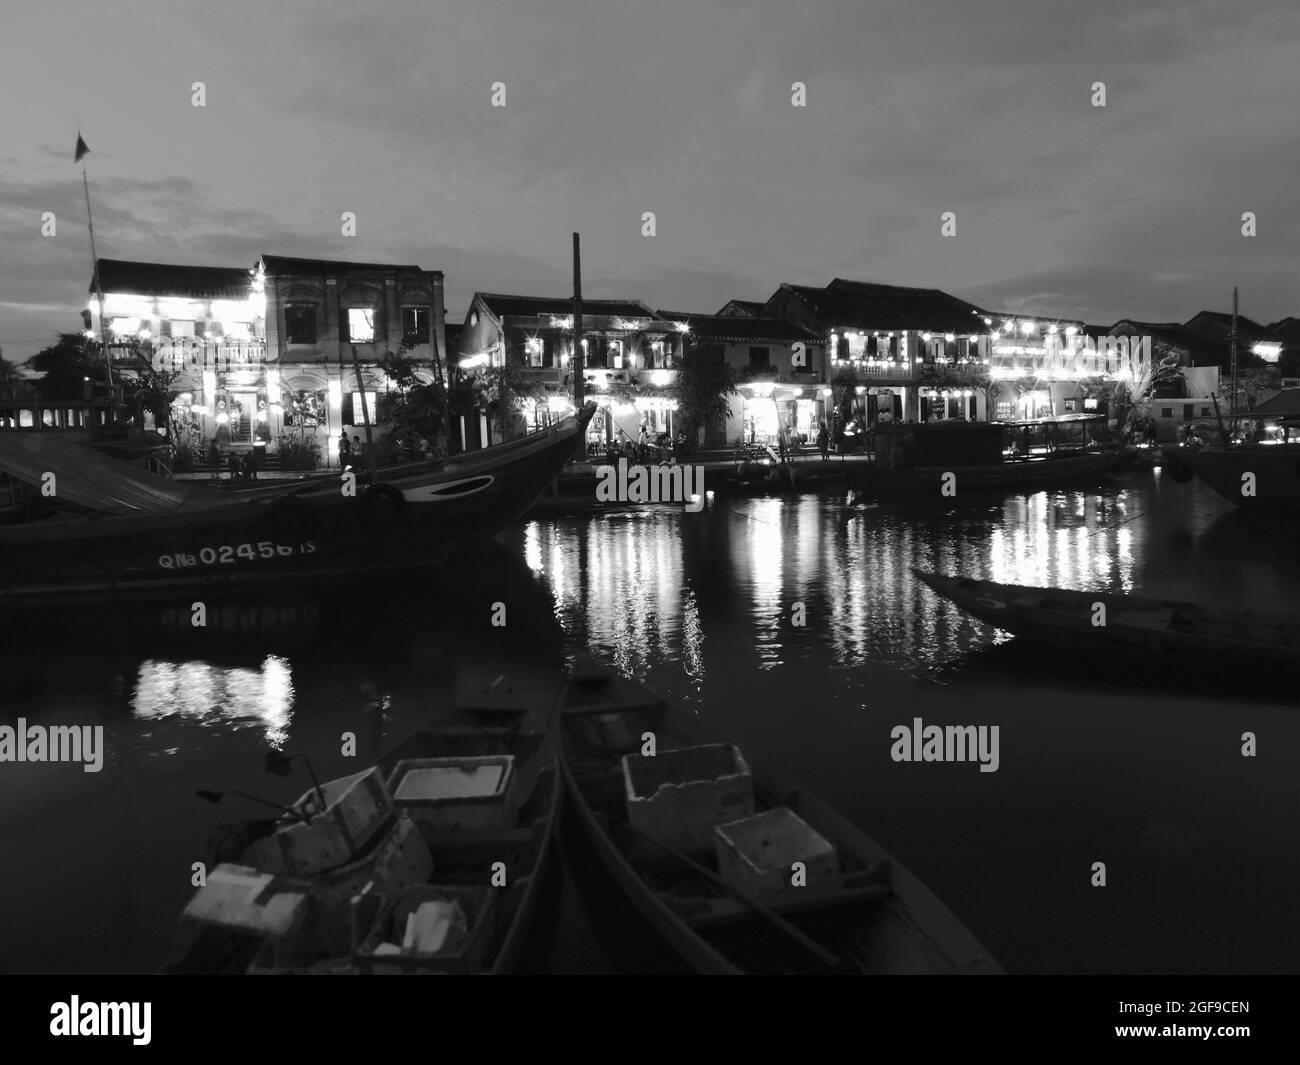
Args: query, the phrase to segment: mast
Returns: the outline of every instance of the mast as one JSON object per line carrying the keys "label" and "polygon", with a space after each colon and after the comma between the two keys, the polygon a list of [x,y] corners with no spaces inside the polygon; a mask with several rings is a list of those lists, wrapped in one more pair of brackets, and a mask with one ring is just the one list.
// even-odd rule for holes
{"label": "mast", "polygon": [[[580,248],[580,237],[576,231],[573,235],[573,264],[574,286],[573,309],[574,324],[573,329],[573,391],[575,408],[580,411],[584,404],[584,355],[582,345],[582,310]],[[578,462],[586,461],[586,443],[585,430],[579,434],[575,457]]]}
{"label": "mast", "polygon": [[1230,429],[1235,436],[1237,420],[1238,374],[1239,366],[1238,343],[1238,289],[1234,285],[1233,300],[1232,325],[1230,337],[1231,347],[1230,371],[1231,377]]}
{"label": "mast", "polygon": [[[105,360],[105,380],[108,390],[106,415],[109,421],[114,421],[115,409],[113,404],[111,362],[109,350],[104,300],[98,267],[98,260],[95,246],[93,225],[86,167],[83,156],[83,187],[85,195],[92,260],[93,280],[98,301],[101,349]],[[78,123],[78,142],[82,144],[80,131]]]}

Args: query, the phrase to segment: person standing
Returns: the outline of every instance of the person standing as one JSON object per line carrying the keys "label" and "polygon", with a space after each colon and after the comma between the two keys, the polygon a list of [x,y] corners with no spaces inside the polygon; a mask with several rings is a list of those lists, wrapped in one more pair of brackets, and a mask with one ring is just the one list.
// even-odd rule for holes
{"label": "person standing", "polygon": [[338,445],[339,459],[340,470],[344,470],[351,464],[352,454],[351,444],[346,434],[340,437]]}
{"label": "person standing", "polygon": [[648,441],[648,424],[643,421],[640,427],[637,443],[637,457],[639,462],[644,463],[646,458]]}
{"label": "person standing", "polygon": [[816,439],[817,446],[823,460],[828,460],[829,456],[829,434],[825,419],[819,419],[819,424]]}

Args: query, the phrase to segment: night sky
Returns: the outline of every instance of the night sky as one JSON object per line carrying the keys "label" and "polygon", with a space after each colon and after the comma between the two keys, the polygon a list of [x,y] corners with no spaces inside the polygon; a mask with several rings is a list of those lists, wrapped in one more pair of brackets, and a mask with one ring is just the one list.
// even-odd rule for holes
{"label": "night sky", "polygon": [[[1295,269],[1300,118],[1300,17],[1291,3],[865,3],[861,0],[369,3],[362,5],[287,3],[7,2],[0,18],[0,345],[8,359],[27,358],[61,329],[77,330],[91,272],[80,171],[72,160],[79,111],[101,257],[244,266],[263,253],[414,263],[446,272],[448,314],[460,321],[475,290],[568,295],[571,231],[583,233],[584,295],[640,298],[655,307],[710,313],[730,298],[765,299],[781,281],[822,285],[835,276],[944,289],[996,310],[1059,315],[1107,325],[1117,319],[1184,320],[1201,309],[1230,310],[1232,286],[1241,285],[1241,312],[1265,323],[1300,311]],[[340,235],[341,212],[357,212],[357,237]],[[940,236],[941,212],[956,212],[956,237]],[[791,107],[791,84],[807,83],[807,107]],[[1259,235],[1243,238],[1241,213],[1255,211]],[[57,236],[41,236],[43,211],[56,212]],[[506,83],[506,107],[492,107],[492,83]],[[205,82],[206,107],[191,106],[193,82]],[[642,236],[644,211],[656,212],[657,235]],[[1096,81],[1106,83],[1106,108],[1091,106]]]}

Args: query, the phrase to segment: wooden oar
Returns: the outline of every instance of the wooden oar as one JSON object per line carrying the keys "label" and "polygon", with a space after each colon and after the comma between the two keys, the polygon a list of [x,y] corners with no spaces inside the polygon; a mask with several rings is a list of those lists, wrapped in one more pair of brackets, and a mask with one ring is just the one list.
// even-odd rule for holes
{"label": "wooden oar", "polygon": [[712,884],[721,888],[748,907],[815,959],[821,967],[836,972],[842,968],[842,960],[811,939],[796,927],[748,893],[731,885],[705,866],[648,835],[626,821],[600,811],[591,810],[596,816],[617,825],[653,845],[700,875]]}

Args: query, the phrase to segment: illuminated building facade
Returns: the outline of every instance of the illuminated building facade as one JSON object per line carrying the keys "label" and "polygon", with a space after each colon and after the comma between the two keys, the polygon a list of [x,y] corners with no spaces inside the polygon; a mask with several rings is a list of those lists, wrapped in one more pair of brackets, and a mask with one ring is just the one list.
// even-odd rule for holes
{"label": "illuminated building facade", "polygon": [[739,379],[739,396],[729,398],[729,416],[703,428],[703,445],[718,446],[746,441],[777,446],[780,430],[797,433],[810,442],[815,441],[819,420],[828,417],[831,404],[824,343],[817,333],[795,321],[737,312],[715,315],[684,314],[660,310],[659,314],[668,320],[686,324],[686,347],[733,366]]}
{"label": "illuminated building facade", "polygon": [[[119,370],[150,365],[174,394],[170,418],[191,447],[246,450],[263,443],[273,454],[286,438],[318,447],[323,460],[335,461],[340,434],[361,431],[364,421],[352,358],[353,345],[361,365],[371,423],[376,425],[376,399],[388,386],[378,364],[386,353],[404,346],[422,381],[434,379],[434,337],[441,346],[444,314],[442,273],[413,267],[264,256],[251,268],[221,268],[100,260],[98,268],[109,352]],[[84,320],[92,338],[102,334],[94,280]]]}
{"label": "illuminated building facade", "polygon": [[[676,376],[672,361],[683,353],[681,324],[666,320],[640,301],[584,299],[582,329],[585,395],[600,407],[588,430],[588,446],[603,447],[637,441],[642,423],[647,425],[651,436],[672,431],[671,420],[677,404],[668,391]],[[523,296],[478,292],[473,298],[460,334],[459,352],[453,363],[462,374],[486,377],[509,364],[519,384],[519,420],[511,434],[543,426],[572,411],[574,331],[572,299]],[[500,430],[488,424],[486,412],[479,412],[476,424],[463,425],[466,447],[487,442]]]}
{"label": "illuminated building facade", "polygon": [[981,379],[988,371],[986,348],[990,326],[982,309],[941,291],[836,279],[823,288],[784,284],[766,301],[761,314],[798,322],[824,340],[837,410],[861,418],[869,427],[884,415],[898,422],[960,417],[979,421],[988,417]]}

